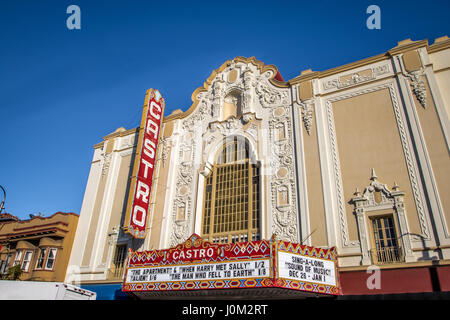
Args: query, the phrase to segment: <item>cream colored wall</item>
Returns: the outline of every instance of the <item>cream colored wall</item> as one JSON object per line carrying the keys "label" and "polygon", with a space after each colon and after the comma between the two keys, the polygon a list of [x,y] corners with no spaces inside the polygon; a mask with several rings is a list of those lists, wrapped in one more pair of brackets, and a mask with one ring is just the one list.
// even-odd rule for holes
{"label": "cream colored wall", "polygon": [[[304,131],[303,139],[305,156],[306,173],[308,196],[308,204],[311,241],[312,246],[327,246],[327,240],[324,203],[320,166],[319,151],[316,125],[312,125],[311,130],[309,135]],[[313,116],[312,123],[316,123],[315,116],[315,112],[313,109],[312,118]]]}
{"label": "cream colored wall", "polygon": [[438,73],[435,73],[435,75],[440,91],[445,107],[447,114],[448,118],[450,114],[450,89],[449,91],[450,85],[450,68],[445,70]]}
{"label": "cream colored wall", "polygon": [[104,143],[102,142],[94,146],[93,160],[92,160],[85,192],[81,208],[78,224],[73,243],[69,264],[69,269],[66,275],[66,281],[72,281],[73,277],[78,278],[86,248],[92,247],[92,243],[87,242],[89,227],[91,222],[93,209],[95,203],[95,199],[97,195],[97,191],[101,174],[101,154]]}
{"label": "cream colored wall", "polygon": [[397,125],[388,88],[370,93],[361,95],[333,103],[333,109],[342,176],[344,195],[350,240],[358,240],[358,230],[353,212],[354,206],[347,202],[352,198],[356,188],[362,191],[369,183],[371,168],[374,168],[380,182],[387,184],[390,189],[396,181],[401,190],[406,192],[405,203],[410,232],[420,234],[420,228],[412,191]]}
{"label": "cream colored wall", "polygon": [[[438,188],[438,192],[443,208],[447,225],[447,229],[450,222],[450,159],[446,141],[433,99],[431,95],[429,85],[425,78],[422,78],[426,85],[426,109],[422,106],[415,96],[414,97],[415,106],[418,114],[421,128],[424,136],[429,157],[431,162],[434,175]],[[445,102],[449,103],[450,99]]]}
{"label": "cream colored wall", "polygon": [[434,74],[436,78],[440,93],[442,97],[445,108],[448,116],[450,117],[450,63],[450,49],[447,49],[439,51],[433,52],[429,54],[430,61],[432,62]]}
{"label": "cream colored wall", "polygon": [[[124,214],[125,210],[124,206],[127,190],[128,183],[131,172],[130,168],[131,164],[132,154],[127,155],[122,157],[121,160],[119,172],[117,180],[116,188],[114,194],[113,203],[108,228],[107,230],[111,231],[114,228],[121,228],[121,220]],[[104,246],[103,254],[102,263],[107,263],[109,245]]]}
{"label": "cream colored wall", "polygon": [[120,231],[124,203],[127,191],[127,182],[129,177],[133,146],[136,139],[136,129],[127,130],[120,128],[113,133],[104,137],[104,141],[94,146],[94,154],[86,190],[81,210],[79,225],[75,237],[69,265],[70,272],[66,273],[66,280],[70,281],[74,279],[78,281],[105,280],[108,274],[107,270],[112,259],[116,242],[110,240],[117,240],[117,235],[113,237],[111,231],[118,226]]}
{"label": "cream colored wall", "polygon": [[96,195],[92,212],[88,213],[92,216],[91,217],[88,231],[86,235],[87,236],[86,245],[85,249],[83,253],[83,258],[80,266],[89,266],[90,264],[94,241],[97,235],[96,231],[98,226],[98,222],[100,215],[100,211],[104,195],[106,183],[107,175],[101,175],[98,187],[96,191]]}

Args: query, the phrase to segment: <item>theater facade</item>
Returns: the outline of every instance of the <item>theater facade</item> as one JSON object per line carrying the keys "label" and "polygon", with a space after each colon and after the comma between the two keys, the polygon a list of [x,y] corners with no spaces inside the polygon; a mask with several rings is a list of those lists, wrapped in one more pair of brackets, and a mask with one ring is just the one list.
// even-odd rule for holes
{"label": "theater facade", "polygon": [[[165,116],[159,129],[151,190],[141,189],[149,192],[147,216],[133,220],[146,232],[130,233],[132,199],[137,195],[138,166],[146,145],[142,137],[148,126],[144,115],[140,128],[119,128],[94,146],[94,153],[71,256],[66,281],[76,281],[88,289],[111,290],[122,293],[133,291],[130,268],[143,267],[141,259],[182,246],[196,243],[219,252],[223,246],[255,249],[255,244],[278,247],[281,242],[301,252],[334,252],[336,268],[334,294],[344,295],[432,293],[450,291],[450,158],[450,39],[442,36],[433,42],[404,40],[389,51],[325,71],[306,70],[296,77],[286,81],[275,66],[266,64],[254,58],[237,57],[226,62],[213,72],[192,95],[192,105],[184,111],[177,110]],[[175,289],[155,294],[155,286],[146,284],[140,298],[170,298]],[[186,295],[217,297],[224,291],[196,289]],[[143,115],[150,112],[155,90],[148,90],[144,100]],[[284,258],[274,251],[257,257],[261,261]],[[276,280],[275,263],[263,268]],[[247,291],[245,296],[252,298],[263,291]],[[157,102],[164,104],[164,92]],[[227,294],[232,297],[234,292],[230,286]],[[161,268],[168,261],[159,259]],[[149,260],[151,267],[159,267]]]}

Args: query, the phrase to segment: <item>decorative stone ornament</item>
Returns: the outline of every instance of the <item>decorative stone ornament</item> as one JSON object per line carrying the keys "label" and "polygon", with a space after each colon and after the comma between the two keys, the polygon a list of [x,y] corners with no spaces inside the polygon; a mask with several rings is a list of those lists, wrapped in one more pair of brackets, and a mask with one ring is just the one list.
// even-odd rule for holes
{"label": "decorative stone ornament", "polygon": [[307,132],[309,136],[311,132],[312,120],[312,115],[313,113],[311,105],[308,103],[304,104],[302,104],[301,112],[302,114],[303,122],[306,130]]}
{"label": "decorative stone ornament", "polygon": [[[370,185],[366,187],[361,195],[357,188],[354,194],[355,196],[350,201],[354,206],[354,212],[356,216],[358,230],[360,241],[362,257],[361,265],[371,265],[373,262],[371,258],[370,251],[373,247],[369,240],[369,232],[367,229],[368,224],[367,212],[375,213],[380,210],[384,214],[387,209],[392,209],[392,213],[397,217],[399,233],[398,240],[401,244],[400,248],[403,252],[405,262],[410,262],[415,260],[412,250],[412,246],[411,237],[405,214],[404,198],[405,192],[399,191],[399,187],[395,182],[392,192],[386,185],[379,182],[374,169],[372,168],[371,180]],[[382,195],[377,200],[376,193]]]}
{"label": "decorative stone ornament", "polygon": [[407,77],[411,79],[411,84],[412,90],[418,100],[423,107],[424,108],[426,108],[426,87],[424,82],[421,78],[421,77],[420,73],[409,73],[411,74],[407,74]]}
{"label": "decorative stone ornament", "polygon": [[[221,71],[215,71],[205,84],[203,91],[197,95],[198,105],[188,116],[180,119],[173,136],[178,138],[171,139],[171,149],[180,150],[174,154],[177,158],[170,161],[170,165],[176,164],[175,193],[171,198],[171,208],[167,228],[170,232],[167,245],[173,245],[184,241],[193,232],[200,232],[197,217],[202,215],[201,211],[203,198],[204,180],[211,172],[214,162],[214,155],[223,144],[224,139],[235,137],[246,139],[250,142],[251,157],[259,166],[261,161],[268,164],[264,169],[266,173],[261,176],[262,186],[267,184],[272,202],[261,202],[260,219],[269,229],[270,234],[275,233],[278,238],[295,242],[299,240],[297,200],[294,161],[294,145],[290,106],[290,92],[288,87],[277,87],[271,81],[275,73],[272,67],[264,65],[253,58],[238,58],[226,64]],[[236,105],[236,115],[230,114],[230,107]],[[229,109],[224,113],[224,103]],[[187,158],[185,151],[191,152]],[[188,133],[193,134],[188,140]],[[180,206],[183,212],[181,216]],[[179,219],[182,215],[185,219]]]}

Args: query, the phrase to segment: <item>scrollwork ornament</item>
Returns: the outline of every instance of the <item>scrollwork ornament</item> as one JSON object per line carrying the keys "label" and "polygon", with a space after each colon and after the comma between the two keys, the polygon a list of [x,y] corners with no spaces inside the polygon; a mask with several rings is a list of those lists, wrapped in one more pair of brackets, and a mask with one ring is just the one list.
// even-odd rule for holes
{"label": "scrollwork ornament", "polygon": [[309,136],[311,132],[312,120],[312,115],[313,113],[312,108],[310,104],[303,104],[301,108],[302,117],[306,131],[308,131],[307,132]]}
{"label": "scrollwork ornament", "polygon": [[426,108],[426,87],[424,82],[421,78],[419,74],[412,74],[410,75],[412,91],[416,96],[423,108]]}
{"label": "scrollwork ornament", "polygon": [[258,94],[261,105],[265,108],[280,106],[284,104],[288,104],[288,95],[287,91],[282,91],[270,88],[265,84],[261,77],[258,77],[257,80],[258,80],[255,88],[257,94]]}

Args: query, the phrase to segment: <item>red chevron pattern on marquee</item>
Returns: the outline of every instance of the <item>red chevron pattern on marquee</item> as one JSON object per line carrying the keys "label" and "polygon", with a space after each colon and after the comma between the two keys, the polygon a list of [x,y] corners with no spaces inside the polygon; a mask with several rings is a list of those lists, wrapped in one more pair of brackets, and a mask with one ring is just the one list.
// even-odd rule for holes
{"label": "red chevron pattern on marquee", "polygon": [[339,288],[337,280],[336,263],[336,248],[326,249],[316,248],[283,241],[277,241],[275,237],[270,240],[264,240],[223,244],[215,244],[204,240],[196,234],[192,234],[185,242],[172,248],[161,250],[152,250],[140,252],[129,251],[125,276],[122,290],[127,292],[220,289],[261,288],[283,288],[302,291],[335,295],[339,294]]}

